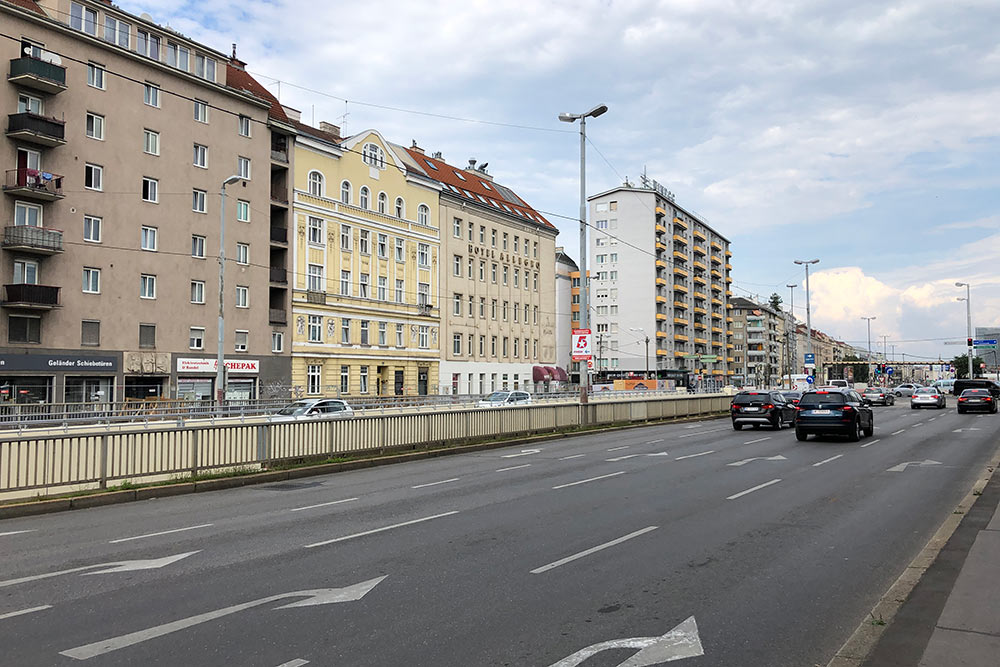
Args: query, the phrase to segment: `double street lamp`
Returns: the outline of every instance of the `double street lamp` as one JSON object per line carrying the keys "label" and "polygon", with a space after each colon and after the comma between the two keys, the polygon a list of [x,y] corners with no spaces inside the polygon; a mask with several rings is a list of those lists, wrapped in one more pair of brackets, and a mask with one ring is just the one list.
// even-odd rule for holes
{"label": "double street lamp", "polygon": [[871,383],[872,370],[871,357],[871,321],[877,319],[877,316],[871,316],[869,317],[863,316],[860,318],[867,321],[868,341],[868,378],[867,383]]}
{"label": "double street lamp", "polygon": [[799,286],[796,284],[786,284],[786,287],[790,289],[790,304],[789,311],[791,318],[791,327],[790,331],[786,331],[786,352],[789,380],[789,389],[793,388],[791,377],[795,368],[795,363],[797,355],[797,345],[793,349],[792,342],[794,338],[794,334],[797,328],[794,312],[794,288]]}
{"label": "double street lamp", "polygon": [[967,329],[968,351],[968,379],[974,379],[973,358],[974,352],[972,342],[971,303],[971,284],[964,282],[956,282],[955,287],[966,287],[966,297],[958,297],[957,300],[966,302],[967,308]]}
{"label": "double street lamp", "polygon": [[[806,299],[807,321],[807,349],[809,354],[813,355],[811,319],[810,300],[809,275],[809,266],[815,264],[819,263],[820,259],[814,259],[810,260],[794,260],[795,265],[801,265],[805,267],[805,281]],[[815,357],[813,356],[814,367],[813,371],[816,372],[815,361]]]}

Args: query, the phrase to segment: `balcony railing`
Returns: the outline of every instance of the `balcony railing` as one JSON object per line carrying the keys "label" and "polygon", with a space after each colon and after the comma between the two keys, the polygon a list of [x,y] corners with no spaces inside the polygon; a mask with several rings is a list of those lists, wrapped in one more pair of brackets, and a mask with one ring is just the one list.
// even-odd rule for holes
{"label": "balcony railing", "polygon": [[283,148],[280,149],[273,147],[271,149],[271,159],[280,162],[284,163],[288,163],[288,154],[287,149]]}
{"label": "balcony railing", "polygon": [[66,68],[52,63],[28,56],[24,56],[10,60],[10,72],[8,78],[11,82],[48,93],[57,93],[66,89]]}
{"label": "balcony railing", "polygon": [[283,244],[287,243],[287,228],[282,227],[270,226],[270,241]]}
{"label": "balcony railing", "polygon": [[63,176],[49,173],[35,169],[23,168],[7,170],[3,189],[8,193],[46,201],[52,201],[63,197],[62,188]]}
{"label": "balcony railing", "polygon": [[5,284],[5,301],[3,305],[7,307],[50,309],[59,306],[59,297],[60,287],[34,284]]}
{"label": "balcony railing", "polygon": [[45,254],[63,253],[63,232],[60,230],[24,225],[4,227],[3,247],[7,249]]}
{"label": "balcony railing", "polygon": [[7,136],[29,142],[46,146],[57,146],[65,143],[65,122],[57,119],[47,117],[28,112],[9,114]]}
{"label": "balcony railing", "polygon": [[270,282],[277,283],[287,283],[287,270],[283,268],[277,267],[269,267],[270,275]]}
{"label": "balcony railing", "polygon": [[287,324],[287,312],[283,309],[269,308],[269,324],[278,324],[282,325]]}

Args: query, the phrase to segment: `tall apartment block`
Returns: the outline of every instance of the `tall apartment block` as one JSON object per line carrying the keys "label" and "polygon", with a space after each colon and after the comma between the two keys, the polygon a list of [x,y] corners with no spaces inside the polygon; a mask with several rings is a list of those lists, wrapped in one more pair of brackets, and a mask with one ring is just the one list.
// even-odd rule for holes
{"label": "tall apartment block", "polygon": [[731,255],[729,241],[698,216],[677,204],[670,192],[651,179],[644,178],[641,186],[629,183],[588,198],[591,224],[589,247],[591,317],[598,376],[605,379],[643,373],[647,366],[660,379],[724,382],[733,372],[731,365],[733,348],[730,311]]}
{"label": "tall apartment block", "polygon": [[734,379],[737,384],[765,387],[779,386],[781,377],[789,372],[787,368],[792,353],[787,345],[785,329],[786,316],[784,312],[742,297],[736,297],[731,300],[733,307]]}
{"label": "tall apartment block", "polygon": [[218,265],[222,182],[233,175],[240,178],[227,187],[224,349],[230,398],[254,397],[290,382],[290,359],[284,337],[289,301],[286,276],[289,145],[294,133],[274,99],[244,71],[242,63],[150,20],[123,12],[109,2],[89,0],[0,0],[3,34],[0,44],[9,68],[0,98],[9,115],[0,158],[5,166],[0,211],[4,224],[0,265],[3,292],[0,309],[0,402],[99,401],[172,396],[207,398],[214,394],[218,304]]}

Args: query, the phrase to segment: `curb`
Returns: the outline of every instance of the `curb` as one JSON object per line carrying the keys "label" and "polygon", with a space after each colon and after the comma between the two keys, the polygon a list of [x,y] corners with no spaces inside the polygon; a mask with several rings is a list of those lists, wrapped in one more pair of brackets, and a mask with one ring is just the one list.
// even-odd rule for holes
{"label": "curb", "polygon": [[538,434],[500,441],[479,443],[385,455],[334,463],[327,463],[209,480],[144,487],[138,489],[107,492],[68,498],[61,498],[0,506],[0,520],[112,505],[135,501],[236,488],[247,486],[357,470],[461,454],[479,452],[552,440],[668,424],[717,419],[729,415],[728,411],[676,418],[653,420],[633,424],[611,425],[600,428]]}
{"label": "curb", "polygon": [[[871,610],[869,616],[859,624],[855,631],[825,667],[860,667],[869,656],[919,581],[931,566],[977,500],[982,491],[992,478],[1000,462],[1000,448],[987,465],[987,473],[985,477],[974,482],[969,492],[956,507],[952,515],[948,516],[933,536]],[[879,618],[885,622],[881,625],[871,624],[870,618]]]}

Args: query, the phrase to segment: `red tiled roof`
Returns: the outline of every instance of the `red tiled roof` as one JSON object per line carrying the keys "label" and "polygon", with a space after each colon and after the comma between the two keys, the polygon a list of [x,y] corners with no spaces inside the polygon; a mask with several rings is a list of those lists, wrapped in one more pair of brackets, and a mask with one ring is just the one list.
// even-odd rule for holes
{"label": "red tiled roof", "polygon": [[45,12],[42,10],[34,0],[4,0],[8,3],[37,13],[43,16],[46,16]]}
{"label": "red tiled roof", "polygon": [[343,140],[343,138],[331,133],[319,129],[299,121],[289,120],[288,122],[295,127],[302,133],[339,145]]}
{"label": "red tiled roof", "polygon": [[270,103],[269,117],[287,123],[289,119],[279,101],[262,85],[243,69],[234,65],[233,62],[228,62],[226,72],[226,86],[248,92]]}
{"label": "red tiled roof", "polygon": [[[539,213],[520,199],[515,193],[502,185],[498,186],[470,171],[461,170],[441,160],[428,156],[410,148],[405,148],[409,154],[430,177],[444,184],[447,192],[481,205],[490,206],[502,212],[508,213],[547,228],[556,229],[553,225]],[[509,193],[516,201],[504,196],[504,192]]]}

